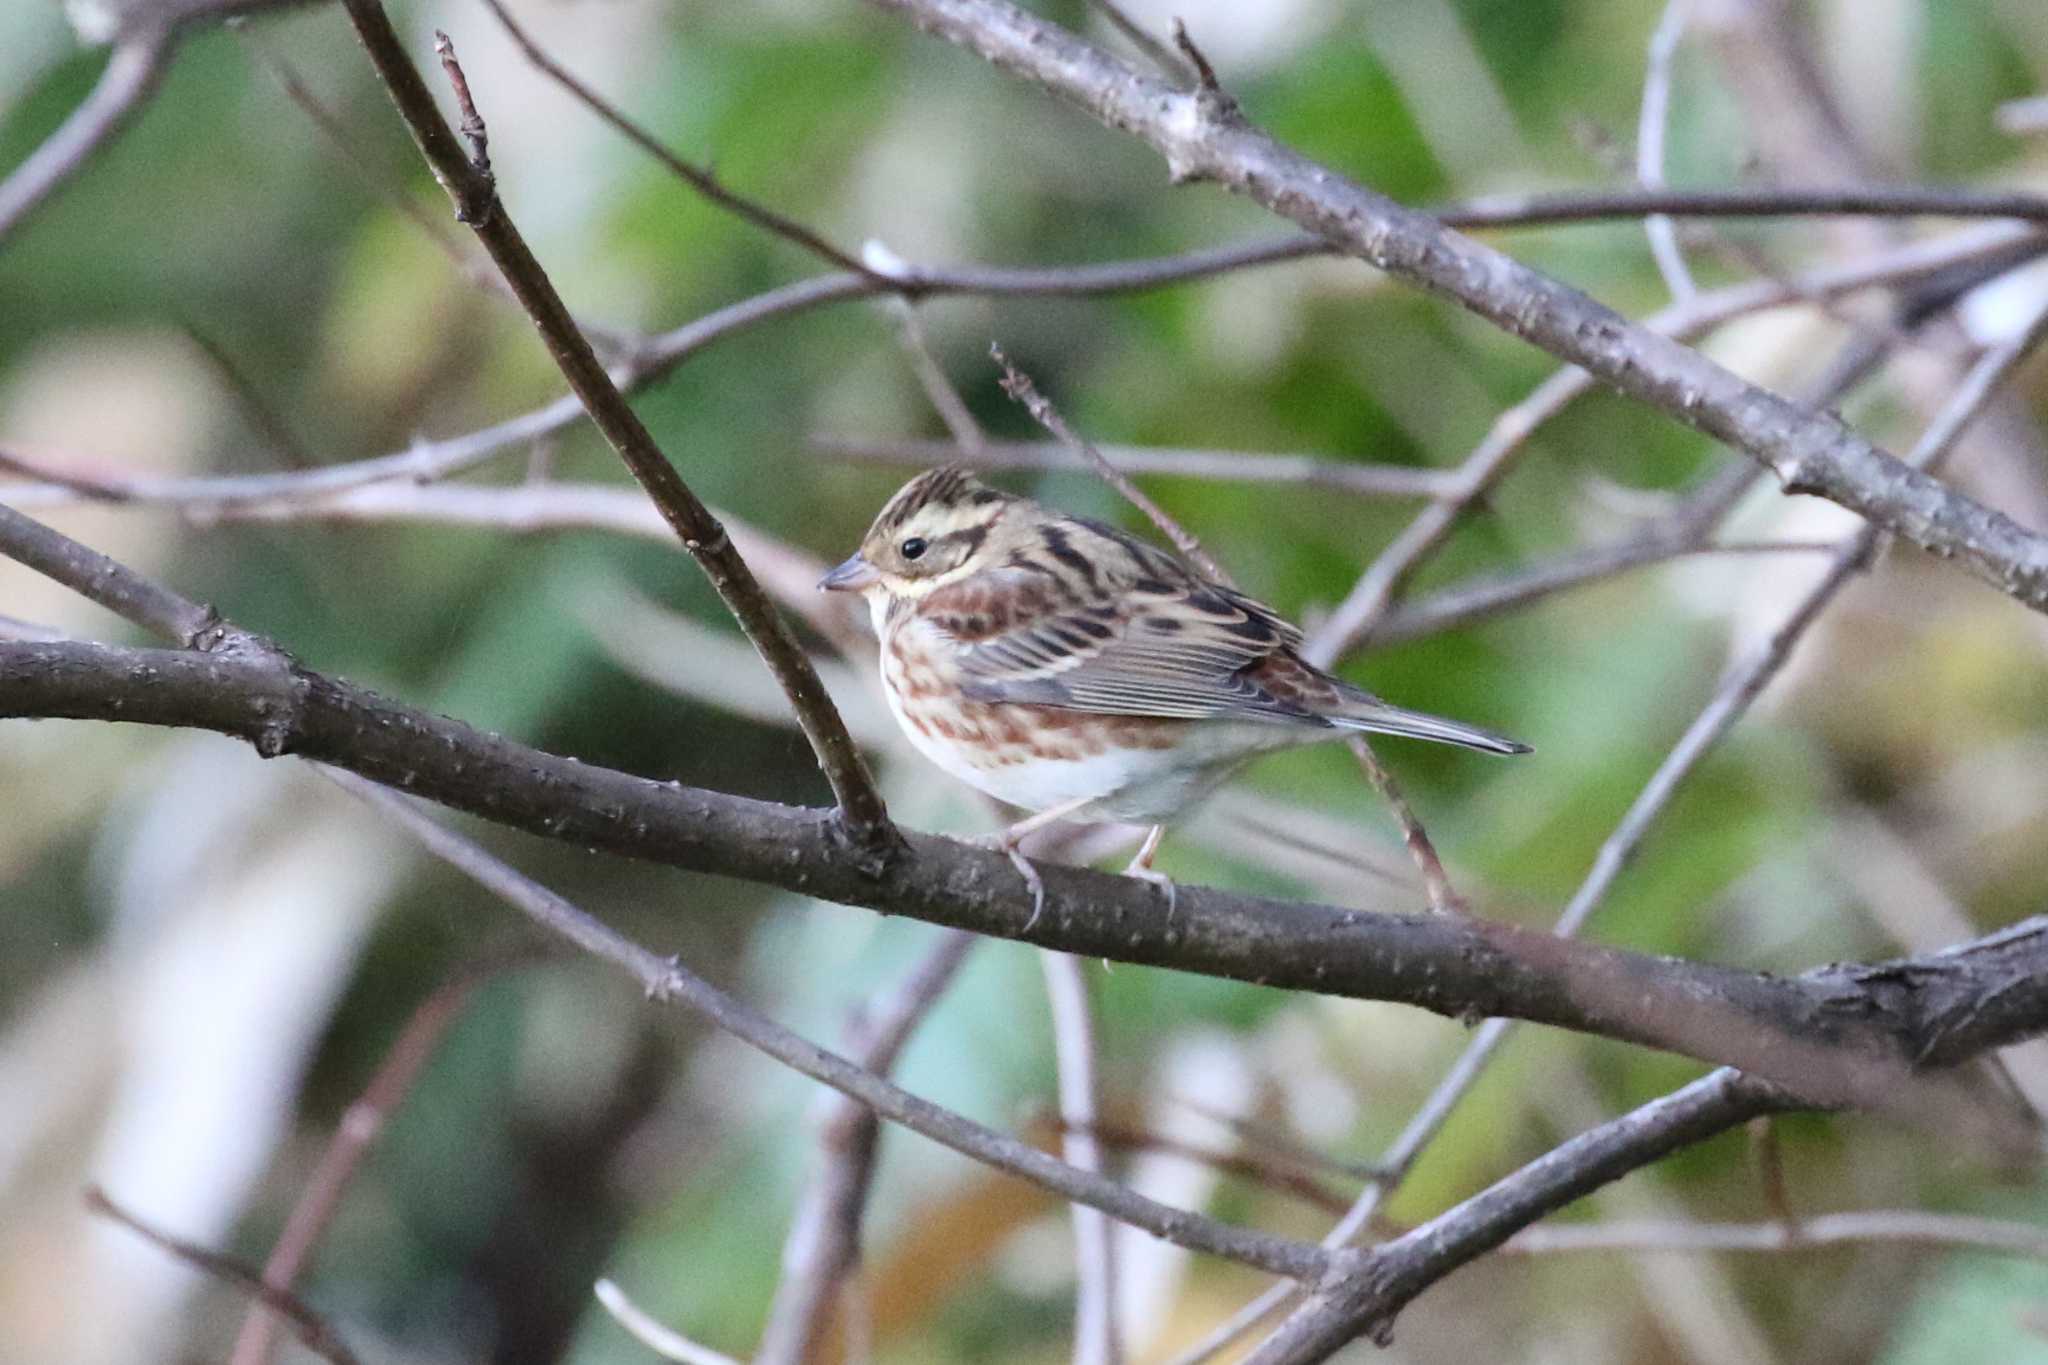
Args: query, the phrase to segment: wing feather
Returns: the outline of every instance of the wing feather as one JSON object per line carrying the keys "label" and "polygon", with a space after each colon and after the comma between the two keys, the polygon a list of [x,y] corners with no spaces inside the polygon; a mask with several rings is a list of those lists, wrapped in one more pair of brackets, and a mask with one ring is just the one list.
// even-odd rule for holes
{"label": "wing feather", "polygon": [[[1041,704],[1097,713],[1196,719],[1226,716],[1280,720],[1320,719],[1311,711],[1266,691],[1256,681],[1261,665],[1277,654],[1291,655],[1303,640],[1299,631],[1255,599],[1207,581],[1176,557],[1101,524],[1074,519],[1062,522],[1050,538],[1051,561],[1013,567],[1007,586],[984,578],[983,595],[956,605],[933,599],[921,614],[955,639],[963,692],[974,700]],[[1021,580],[1051,568],[1058,592],[1031,590]]]}

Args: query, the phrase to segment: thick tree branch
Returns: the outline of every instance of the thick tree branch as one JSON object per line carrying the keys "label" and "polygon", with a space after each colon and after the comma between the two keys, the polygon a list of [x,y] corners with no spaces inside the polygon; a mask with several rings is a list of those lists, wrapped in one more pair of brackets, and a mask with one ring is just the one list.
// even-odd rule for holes
{"label": "thick tree branch", "polygon": [[1077,953],[1337,995],[1397,1001],[1458,1018],[1504,1015],[1661,1047],[1781,1079],[1817,1102],[1880,1104],[1914,1064],[1941,1065],[2048,1027],[2048,918],[1936,959],[1826,970],[1795,980],[1563,941],[1503,924],[1438,916],[1360,912],[1182,885],[1171,920],[1151,885],[1082,868],[1045,866],[1046,908],[1036,924],[1003,854],[951,839],[908,833],[905,851],[881,872],[834,836],[832,814],[665,784],[544,753],[404,706],[272,656],[135,649],[71,642],[0,642],[0,716],[112,720],[208,729],[249,740],[261,753],[305,755],[507,826],[572,843]]}
{"label": "thick tree branch", "polygon": [[1228,100],[1179,92],[1003,0],[871,0],[880,7],[902,12],[924,28],[1078,105],[1105,123],[1133,133],[1162,154],[1175,181],[1212,180],[1249,197],[1380,270],[1445,296],[1616,388],[1744,452],[1776,474],[1787,491],[1824,496],[1973,573],[2036,610],[2048,611],[2048,539],[1911,468],[1826,414],[1809,412],[1781,396],[1746,382],[1695,350],[1631,322],[1600,303],[1286,148],[1248,123]]}

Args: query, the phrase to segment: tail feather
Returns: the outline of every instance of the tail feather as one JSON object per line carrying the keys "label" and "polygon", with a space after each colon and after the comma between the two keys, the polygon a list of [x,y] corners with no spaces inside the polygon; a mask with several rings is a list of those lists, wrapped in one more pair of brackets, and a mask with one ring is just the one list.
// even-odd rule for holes
{"label": "tail feather", "polygon": [[1479,727],[1397,706],[1369,697],[1327,717],[1339,728],[1441,742],[1484,752],[1508,755],[1534,752],[1531,746]]}

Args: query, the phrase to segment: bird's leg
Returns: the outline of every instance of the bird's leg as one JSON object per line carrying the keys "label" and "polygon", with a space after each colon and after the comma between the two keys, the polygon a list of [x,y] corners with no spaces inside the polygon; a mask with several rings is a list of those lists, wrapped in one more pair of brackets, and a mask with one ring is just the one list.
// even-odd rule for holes
{"label": "bird's leg", "polygon": [[1046,809],[1013,824],[985,841],[996,850],[1003,852],[1022,877],[1033,898],[1032,912],[1022,931],[1028,933],[1035,927],[1044,909],[1045,890],[1042,878],[1036,869],[1020,850],[1021,841],[1029,835],[1078,811],[1090,803],[1094,797],[1081,797]]}
{"label": "bird's leg", "polygon": [[1162,889],[1167,901],[1167,928],[1171,928],[1177,901],[1177,887],[1168,875],[1153,869],[1152,862],[1163,837],[1165,826],[1153,825],[1143,840],[1137,852],[1125,869],[1125,874],[1151,882]]}

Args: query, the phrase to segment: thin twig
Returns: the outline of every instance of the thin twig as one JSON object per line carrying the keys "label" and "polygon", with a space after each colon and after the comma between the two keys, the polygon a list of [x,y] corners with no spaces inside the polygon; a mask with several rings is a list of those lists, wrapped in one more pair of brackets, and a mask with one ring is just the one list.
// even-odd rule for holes
{"label": "thin twig", "polygon": [[[1058,1084],[1062,1156],[1075,1167],[1100,1174],[1104,1171],[1102,1148],[1093,1130],[1097,1120],[1095,1029],[1083,960],[1067,954],[1047,951],[1040,954],[1052,1026]],[[1100,1211],[1078,1205],[1071,1210],[1075,1241],[1076,1288],[1073,1365],[1118,1365],[1122,1357],[1116,1326],[1116,1278],[1112,1224]]]}
{"label": "thin twig", "polygon": [[358,1359],[326,1319],[294,1294],[268,1285],[256,1271],[229,1257],[157,1229],[115,1203],[104,1191],[95,1186],[85,1192],[87,1210],[116,1222],[182,1262],[249,1295],[266,1310],[282,1318],[305,1348],[334,1365],[358,1365]]}
{"label": "thin twig", "polygon": [[117,39],[101,75],[86,99],[0,185],[0,239],[1,243],[62,186],[85,167],[95,155],[129,121],[158,85],[176,47],[175,31],[169,23],[149,23]]}
{"label": "thin twig", "polygon": [[[318,497],[385,480],[432,482],[475,467],[507,450],[522,450],[588,416],[573,393],[528,413],[462,435],[416,443],[405,450],[298,473],[126,480],[124,498],[217,511],[239,503]],[[2006,226],[1970,229],[1840,265],[1823,266],[1787,281],[1754,283],[1700,296],[1697,305],[1719,322],[1788,304],[1926,277],[1968,265],[2017,265],[2048,251],[2048,238]],[[1158,288],[1195,278],[1316,254],[1271,243],[1099,266],[1012,270],[973,267],[916,271],[924,293],[1008,296],[1087,296]],[[705,315],[650,340],[613,373],[624,391],[632,392],[658,380],[712,344],[769,321],[833,303],[870,297],[877,291],[856,276],[834,275],[783,286]],[[1464,488],[1464,471],[1417,471],[1414,490],[1425,497]],[[21,506],[50,501],[50,489],[8,488],[7,496]],[[1126,465],[1142,472],[1201,474],[1190,451],[1180,471]]]}
{"label": "thin twig", "polygon": [[1128,15],[1115,0],[1088,0],[1091,6],[1150,61],[1160,74],[1186,88],[1194,88],[1199,82],[1199,73],[1180,53],[1157,38]]}
{"label": "thin twig", "polygon": [[[1350,1200],[1309,1174],[1306,1167],[1321,1166],[1348,1175],[1356,1175],[1343,1161],[1310,1151],[1284,1159],[1256,1153],[1220,1149],[1150,1131],[1097,1121],[1089,1130],[1103,1145],[1115,1149],[1142,1152],[1157,1152],[1179,1157],[1229,1175],[1241,1177],[1298,1200],[1315,1210],[1340,1215],[1349,1207]],[[1245,1127],[1242,1120],[1211,1116],[1234,1130]],[[1051,1121],[1061,1134],[1069,1132],[1069,1126],[1053,1117]]]}
{"label": "thin twig", "polygon": [[[370,164],[341,120],[310,89],[294,67],[256,27],[239,26],[236,34],[270,73],[288,99],[306,115],[330,147],[370,194],[421,232],[444,255],[463,279],[499,300],[518,303],[516,295],[492,265],[471,255],[441,220],[431,216],[391,174]],[[619,357],[637,354],[648,344],[648,338],[620,328],[597,323],[579,315],[578,324],[591,339]]]}
{"label": "thin twig", "polygon": [[[876,1112],[844,1094],[833,1090],[822,1097],[813,1123],[819,1137],[819,1159],[801,1194],[782,1251],[782,1274],[765,1320],[752,1365],[796,1365],[817,1358],[837,1302],[854,1290],[852,1273],[860,1257],[860,1230],[873,1181],[880,1126]],[[964,931],[950,929],[939,934],[921,960],[887,995],[848,1029],[847,1050],[850,1060],[878,1075],[889,1075],[912,1033],[957,974],[978,938]]]}
{"label": "thin twig", "polygon": [[267,439],[282,462],[298,470],[314,469],[317,463],[275,406],[267,400],[244,369],[219,341],[190,321],[183,321],[180,329],[213,367],[258,434]]}
{"label": "thin twig", "polygon": [[[347,9],[365,48],[425,158],[521,300],[563,374],[599,428],[702,567],[788,697],[830,786],[849,834],[878,864],[895,844],[886,809],[863,760],[804,651],[715,518],[694,495],[611,380],[498,199],[487,170],[466,159],[377,0],[348,0]],[[444,36],[436,41],[452,80],[461,70]],[[473,119],[466,84],[456,81],[466,129]],[[469,135],[476,157],[481,157],[483,126],[479,118]]]}
{"label": "thin twig", "polygon": [[0,503],[0,545],[7,556],[73,590],[104,607],[187,648],[205,648],[217,642],[221,623],[211,608],[192,601],[130,571],[114,561]]}
{"label": "thin twig", "polygon": [[500,0],[483,1],[528,61],[622,135],[651,156],[708,201],[772,235],[784,239],[832,265],[882,287],[896,289],[900,283],[880,273],[856,255],[839,248],[802,223],[728,189],[710,171],[684,160],[598,93],[551,58],[510,15]]}
{"label": "thin twig", "polygon": [[1421,876],[1427,902],[1432,910],[1441,914],[1468,914],[1470,908],[1452,885],[1433,844],[1393,775],[1379,760],[1364,736],[1354,736],[1348,742],[1348,747],[1375,790],[1387,804],[1402,834],[1404,843]]}
{"label": "thin twig", "polygon": [[1523,1229],[1499,1248],[1504,1254],[1529,1255],[1619,1251],[1631,1253],[1778,1252],[1807,1250],[1813,1247],[1858,1244],[1894,1244],[1978,1250],[2037,1260],[2048,1260],[2048,1232],[2030,1223],[1904,1209],[1863,1211],[1817,1215],[1789,1228],[1783,1221],[1752,1223],[1614,1222],[1582,1224],[1540,1224]]}
{"label": "thin twig", "polygon": [[663,1324],[637,1307],[615,1283],[608,1279],[599,1279],[593,1286],[594,1295],[609,1314],[632,1337],[664,1359],[687,1365],[743,1365],[737,1359],[695,1342]]}
{"label": "thin twig", "polygon": [[1148,518],[1205,576],[1228,587],[1235,583],[1227,572],[1206,552],[1197,539],[1136,486],[1093,445],[1073,431],[1025,373],[1015,367],[999,346],[992,343],[989,353],[1003,372],[1001,382],[1005,392],[1025,407],[1032,417],[1059,441],[1091,466],[1109,485]]}
{"label": "thin twig", "polygon": [[1466,580],[1390,608],[1377,622],[1370,637],[1375,646],[1383,647],[1459,628],[1522,608],[1562,592],[1600,583],[1635,570],[1693,558],[1834,553],[1836,544],[1801,540],[1691,544],[1658,526],[1614,543],[1564,553],[1521,570]]}
{"label": "thin twig", "polygon": [[688,1007],[725,1032],[801,1073],[852,1096],[886,1118],[987,1165],[1023,1178],[1061,1197],[1086,1204],[1180,1246],[1236,1260],[1291,1278],[1316,1277],[1331,1264],[1327,1255],[1298,1242],[1232,1226],[1160,1204],[1093,1173],[1081,1171],[1030,1146],[902,1090],[885,1079],[798,1036],[750,1006],[710,985],[672,958],[664,958],[626,938],[428,816],[409,799],[360,778],[338,774],[335,780],[418,838],[428,850],[549,931],[631,974],[652,1000]]}
{"label": "thin twig", "polygon": [[[1180,449],[1109,444],[1097,448],[1126,474],[1171,476],[1208,480],[1329,489],[1369,497],[1436,497],[1452,490],[1455,478],[1452,472],[1411,466],[1346,462],[1340,459],[1270,452]],[[1056,443],[986,441],[978,450],[961,443],[915,439],[867,440],[819,434],[809,437],[809,446],[820,454],[861,462],[928,467],[953,460],[978,469],[1054,471],[1073,468],[1068,450]]]}
{"label": "thin twig", "polygon": [[987,436],[933,354],[914,303],[900,299],[892,301],[890,309],[895,317],[901,347],[928,400],[948,431],[953,443],[948,455],[931,463],[941,463],[948,459],[960,459],[970,463],[989,447]]}
{"label": "thin twig", "polygon": [[[1665,148],[1668,126],[1673,62],[1687,24],[1693,0],[1669,0],[1650,41],[1639,116],[1636,176],[1643,188],[1654,191],[1665,187]],[[1671,216],[1652,213],[1643,222],[1655,262],[1675,302],[1685,302],[1699,291],[1686,263]]]}
{"label": "thin twig", "polygon": [[1783,1146],[1779,1139],[1779,1128],[1769,1116],[1760,1116],[1747,1124],[1752,1161],[1757,1173],[1764,1205],[1789,1237],[1796,1237],[1800,1226],[1800,1220],[1792,1205],[1785,1170]]}
{"label": "thin twig", "polygon": [[[261,1282],[275,1292],[288,1292],[334,1217],[353,1178],[392,1113],[397,1110],[446,1031],[463,1010],[476,988],[511,964],[498,962],[463,969],[438,986],[413,1012],[361,1094],[345,1110],[302,1193],[288,1215],[261,1272]],[[229,1365],[267,1365],[274,1353],[276,1318],[272,1314],[252,1311],[245,1319],[229,1358]]]}

